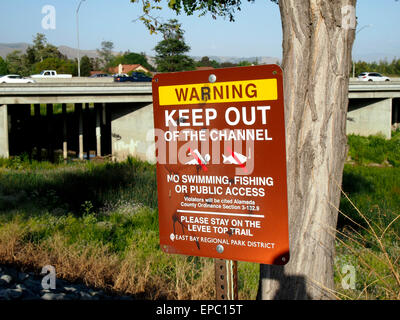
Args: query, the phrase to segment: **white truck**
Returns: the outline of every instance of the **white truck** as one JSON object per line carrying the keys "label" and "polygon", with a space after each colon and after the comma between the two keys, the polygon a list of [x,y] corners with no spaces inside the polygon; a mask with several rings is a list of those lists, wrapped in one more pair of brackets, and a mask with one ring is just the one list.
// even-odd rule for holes
{"label": "white truck", "polygon": [[42,79],[48,79],[52,78],[57,79],[68,78],[72,78],[72,75],[70,74],[56,74],[58,73],[54,70],[44,70],[39,74],[31,75],[31,78]]}

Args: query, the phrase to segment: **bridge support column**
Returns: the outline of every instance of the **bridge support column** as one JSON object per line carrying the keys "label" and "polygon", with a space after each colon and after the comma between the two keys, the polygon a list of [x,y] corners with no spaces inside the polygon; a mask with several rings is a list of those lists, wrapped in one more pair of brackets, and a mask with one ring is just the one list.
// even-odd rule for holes
{"label": "bridge support column", "polygon": [[90,120],[91,122],[90,115],[90,107],[88,102],[86,105],[85,103],[84,114],[84,119],[83,124],[84,122],[84,129],[83,127],[84,133],[84,150],[86,150],[86,159],[89,160],[90,158]]}
{"label": "bridge support column", "polygon": [[101,141],[101,151],[103,156],[106,155],[111,155],[112,153],[111,122],[111,109],[109,104],[103,103],[102,104],[102,108],[101,127],[102,138]]}
{"label": "bridge support column", "polygon": [[154,135],[153,122],[153,105],[148,103],[123,103],[119,104],[114,104],[112,108],[111,123],[112,151],[112,155],[115,160],[120,161],[125,159],[129,156],[133,156],[146,161],[154,162],[154,158],[149,150],[153,144]]}
{"label": "bridge support column", "polygon": [[83,160],[83,118],[82,105],[83,104],[79,103],[75,105],[75,112],[77,113],[78,121],[78,156],[80,160]]}
{"label": "bridge support column", "polygon": [[0,105],[0,157],[9,158],[9,143],[8,114],[8,106],[6,105]]}
{"label": "bridge support column", "polygon": [[63,158],[64,162],[66,162],[68,157],[68,153],[67,134],[67,120],[66,103],[62,104],[62,112],[63,130]]}
{"label": "bridge support column", "polygon": [[378,134],[379,133],[383,134],[387,139],[391,138],[392,107],[392,98],[380,99],[365,99],[361,98],[359,99],[350,99],[347,117],[346,133],[349,134],[353,133],[365,136]]}
{"label": "bridge support column", "polygon": [[101,155],[101,118],[102,108],[102,104],[95,104],[96,122],[96,156],[100,157]]}

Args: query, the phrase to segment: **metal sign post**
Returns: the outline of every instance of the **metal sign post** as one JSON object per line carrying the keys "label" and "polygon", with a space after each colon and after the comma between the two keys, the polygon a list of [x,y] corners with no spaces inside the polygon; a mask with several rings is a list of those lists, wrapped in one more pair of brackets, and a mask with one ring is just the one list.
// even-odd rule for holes
{"label": "metal sign post", "polygon": [[238,278],[237,273],[237,261],[219,259],[215,259],[215,274],[216,296],[216,300],[238,300],[238,289],[237,282]]}

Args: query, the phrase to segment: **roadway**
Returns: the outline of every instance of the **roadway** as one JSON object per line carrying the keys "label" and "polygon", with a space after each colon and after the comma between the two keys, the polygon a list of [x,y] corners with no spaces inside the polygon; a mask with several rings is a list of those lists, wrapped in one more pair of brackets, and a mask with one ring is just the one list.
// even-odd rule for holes
{"label": "roadway", "polygon": [[[69,81],[67,82],[58,82],[51,83],[47,81],[33,84],[0,84],[0,104],[20,104],[51,103],[93,103],[102,102],[106,103],[137,102],[152,102],[152,90],[151,83],[144,82],[138,83],[117,83],[105,81],[101,82],[96,79],[86,79],[87,81],[81,78],[78,82]],[[380,82],[367,82],[351,80],[349,86],[349,99],[368,98],[396,98],[400,97],[400,81]]]}
{"label": "roadway", "polygon": [[26,104],[49,103],[111,103],[136,102],[152,102],[152,92],[151,83],[101,83],[97,82],[77,83],[72,82],[64,83],[56,83],[14,84],[0,84],[0,104]]}
{"label": "roadway", "polygon": [[400,81],[375,82],[359,81],[350,81],[349,88],[349,99],[359,99],[361,98],[366,99],[377,99],[396,98],[400,98]]}

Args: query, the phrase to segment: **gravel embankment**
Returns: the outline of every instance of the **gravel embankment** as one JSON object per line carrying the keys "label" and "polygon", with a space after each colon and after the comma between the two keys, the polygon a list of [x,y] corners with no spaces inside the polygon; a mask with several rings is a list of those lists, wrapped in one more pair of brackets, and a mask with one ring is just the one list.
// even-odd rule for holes
{"label": "gravel embankment", "polygon": [[38,275],[31,272],[21,272],[14,268],[8,266],[0,265],[0,300],[83,300],[133,300],[133,298],[128,296],[112,296],[105,293],[104,291],[88,287],[82,284],[70,283],[60,279],[56,279],[56,289],[43,289],[42,284],[42,280],[45,275]]}

